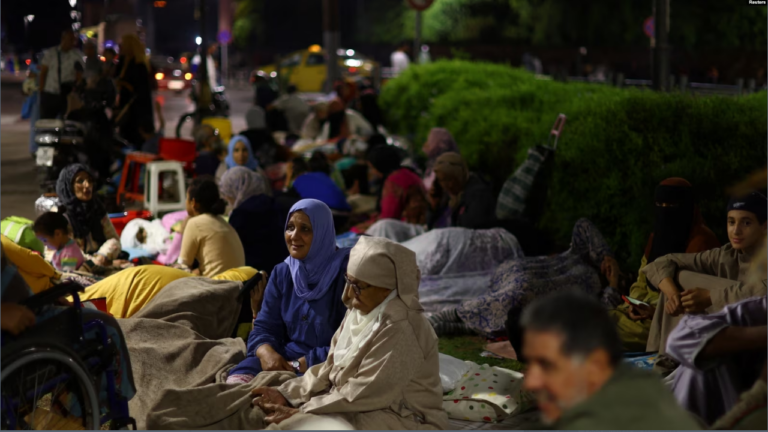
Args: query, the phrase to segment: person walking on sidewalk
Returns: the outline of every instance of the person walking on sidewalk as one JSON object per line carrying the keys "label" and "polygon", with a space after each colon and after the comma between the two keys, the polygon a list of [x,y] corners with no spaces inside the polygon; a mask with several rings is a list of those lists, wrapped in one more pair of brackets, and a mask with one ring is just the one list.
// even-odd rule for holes
{"label": "person walking on sidewalk", "polygon": [[61,35],[61,42],[59,46],[51,48],[45,51],[41,64],[40,79],[40,118],[47,119],[53,119],[65,115],[67,108],[67,96],[73,89],[76,83],[82,79],[84,68],[83,53],[75,48],[76,36],[72,30],[64,30]]}

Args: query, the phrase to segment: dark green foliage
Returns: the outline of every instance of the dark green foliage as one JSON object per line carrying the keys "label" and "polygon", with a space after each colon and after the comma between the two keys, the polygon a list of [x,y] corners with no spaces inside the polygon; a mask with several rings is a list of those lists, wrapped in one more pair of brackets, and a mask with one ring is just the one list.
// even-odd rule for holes
{"label": "dark green foliage", "polygon": [[447,61],[411,68],[401,77],[386,84],[381,95],[381,102],[392,129],[404,134],[413,134],[417,143],[423,142],[431,127],[443,126],[452,132],[472,169],[482,172],[492,179],[497,190],[524,158],[528,148],[544,142],[557,114],[566,113],[568,120],[558,146],[546,210],[539,225],[553,234],[559,243],[568,245],[573,224],[579,217],[588,217],[602,230],[625,270],[636,270],[652,227],[652,205],[655,186],[666,177],[682,177],[694,184],[703,216],[722,242],[726,242],[724,209],[727,202],[726,189],[756,169],[766,167],[766,120],[768,113],[764,91],[747,97],[703,97],[684,94],[662,94],[634,89],[619,89],[596,84],[562,83],[535,79],[530,73],[500,65],[455,61]]}

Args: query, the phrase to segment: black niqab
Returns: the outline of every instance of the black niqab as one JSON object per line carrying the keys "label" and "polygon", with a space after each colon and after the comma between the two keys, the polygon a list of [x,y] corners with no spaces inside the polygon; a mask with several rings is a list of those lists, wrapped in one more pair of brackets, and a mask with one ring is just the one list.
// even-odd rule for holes
{"label": "black niqab", "polygon": [[694,217],[694,204],[693,191],[691,187],[668,185],[659,185],[656,189],[656,200],[654,233],[651,248],[647,260],[649,264],[659,257],[673,253],[685,253],[689,239]]}

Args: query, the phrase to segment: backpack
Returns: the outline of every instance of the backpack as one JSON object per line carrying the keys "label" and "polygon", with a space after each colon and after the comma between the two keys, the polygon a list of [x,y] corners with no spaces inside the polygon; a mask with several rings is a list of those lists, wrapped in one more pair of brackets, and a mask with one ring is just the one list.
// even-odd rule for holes
{"label": "backpack", "polygon": [[4,219],[0,222],[0,232],[13,242],[20,246],[31,250],[43,255],[44,253],[44,244],[36,236],[33,227],[34,222],[26,218],[15,216],[11,216]]}

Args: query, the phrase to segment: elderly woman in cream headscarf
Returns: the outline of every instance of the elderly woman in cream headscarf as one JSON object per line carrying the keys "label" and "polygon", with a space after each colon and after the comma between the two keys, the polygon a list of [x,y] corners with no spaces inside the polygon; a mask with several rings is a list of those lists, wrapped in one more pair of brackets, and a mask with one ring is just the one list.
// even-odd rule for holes
{"label": "elderly woman in cream headscarf", "polygon": [[343,300],[349,309],[340,327],[334,335],[326,362],[310,368],[305,375],[288,381],[276,388],[264,387],[253,389],[254,405],[265,411],[267,423],[278,424],[280,429],[290,429],[310,415],[328,416],[351,423],[357,429],[443,429],[447,424],[447,416],[443,410],[436,336],[422,312],[418,297],[419,272],[414,252],[388,239],[363,236],[351,251]]}

